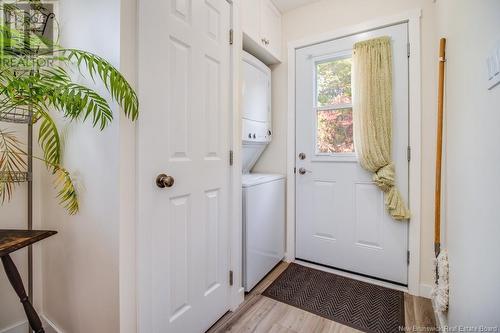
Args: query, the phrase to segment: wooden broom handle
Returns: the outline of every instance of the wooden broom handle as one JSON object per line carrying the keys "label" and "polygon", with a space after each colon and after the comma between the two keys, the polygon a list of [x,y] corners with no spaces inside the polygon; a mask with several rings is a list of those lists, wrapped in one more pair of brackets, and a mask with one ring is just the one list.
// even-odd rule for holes
{"label": "wooden broom handle", "polygon": [[445,37],[440,39],[439,62],[439,70],[438,93],[438,111],[437,134],[436,166],[435,191],[435,237],[434,241],[435,245],[435,250],[436,258],[439,254],[440,250],[441,222],[441,188],[442,166],[442,157],[443,135],[443,117],[444,95],[445,65],[446,58],[445,57],[446,41]]}

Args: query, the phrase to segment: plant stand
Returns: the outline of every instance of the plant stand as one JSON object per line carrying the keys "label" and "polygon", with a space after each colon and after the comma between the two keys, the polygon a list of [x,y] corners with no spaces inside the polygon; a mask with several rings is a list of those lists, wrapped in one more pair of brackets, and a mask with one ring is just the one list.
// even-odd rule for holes
{"label": "plant stand", "polygon": [[[27,230],[33,230],[33,179],[32,175],[33,171],[33,130],[32,111],[30,110],[16,109],[9,113],[3,114],[0,118],[0,122],[6,122],[10,123],[23,124],[27,125],[27,171],[25,172],[6,173],[0,172],[0,181],[7,181],[19,183],[23,183],[26,182],[28,187],[27,200]],[[28,296],[31,301],[33,298],[33,256],[32,247],[28,246]]]}
{"label": "plant stand", "polygon": [[[23,124],[27,125],[27,168],[26,172],[18,172],[8,173],[0,172],[0,181],[6,181],[18,183],[27,183],[28,190],[27,207],[27,227],[28,231],[33,231],[33,111],[31,107],[26,108],[15,108],[9,112],[0,115],[0,122]],[[25,9],[21,10],[24,17],[24,33],[34,33],[44,37],[45,35],[49,21],[55,19],[55,14],[42,8],[33,9],[29,10]],[[20,283],[21,289],[14,288],[20,297],[24,295],[22,299],[23,305],[28,304],[32,307],[29,302],[33,300],[33,252],[31,242],[28,246],[28,293],[27,298],[21,279]],[[15,281],[20,278],[19,273],[8,255],[6,258],[2,257],[2,262],[11,282]],[[34,69],[19,69],[20,73],[29,71],[30,75],[34,74]],[[33,55],[39,53],[38,49],[32,51]],[[33,14],[36,9],[38,16]],[[22,292],[20,296],[19,292]]]}

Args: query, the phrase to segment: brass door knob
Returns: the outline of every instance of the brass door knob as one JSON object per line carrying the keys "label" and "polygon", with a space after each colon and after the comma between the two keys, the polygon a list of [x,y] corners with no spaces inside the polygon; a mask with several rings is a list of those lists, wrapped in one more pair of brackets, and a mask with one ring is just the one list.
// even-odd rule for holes
{"label": "brass door knob", "polygon": [[169,188],[173,186],[175,181],[174,178],[165,174],[160,174],[156,179],[156,183],[159,188]]}

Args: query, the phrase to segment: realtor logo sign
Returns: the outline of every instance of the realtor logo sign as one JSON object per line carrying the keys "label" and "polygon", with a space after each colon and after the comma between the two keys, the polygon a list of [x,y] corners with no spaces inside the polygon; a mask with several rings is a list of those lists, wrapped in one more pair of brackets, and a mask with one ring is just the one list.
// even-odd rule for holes
{"label": "realtor logo sign", "polygon": [[49,2],[32,0],[34,1],[0,1],[0,7],[2,14],[2,28],[1,35],[3,52],[11,52],[17,55],[25,54],[50,55],[57,40],[55,13],[57,2],[51,1]]}

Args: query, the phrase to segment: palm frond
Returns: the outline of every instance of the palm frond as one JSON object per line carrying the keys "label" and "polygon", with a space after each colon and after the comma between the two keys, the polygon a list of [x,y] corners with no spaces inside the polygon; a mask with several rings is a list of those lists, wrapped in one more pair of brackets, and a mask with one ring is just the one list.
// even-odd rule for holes
{"label": "palm frond", "polygon": [[102,130],[113,120],[113,114],[111,108],[106,99],[101,96],[93,90],[82,85],[70,82],[58,87],[54,87],[52,93],[47,94],[48,100],[54,107],[64,113],[65,116],[71,119],[75,119],[82,117],[84,121],[90,118],[94,127],[98,126]]}
{"label": "palm frond", "polygon": [[[68,75],[67,68],[76,67],[80,74],[88,73],[93,81],[100,80],[109,92],[112,100],[116,101],[128,118],[135,121],[138,117],[139,104],[137,95],[127,80],[111,63],[96,55],[82,50],[62,48],[49,40],[30,32],[18,31],[0,23],[0,118],[22,110],[32,116],[29,120],[40,121],[39,136],[39,143],[44,153],[43,159],[31,156],[36,159],[43,160],[55,176],[54,184],[58,191],[57,197],[70,214],[75,214],[79,211],[78,194],[70,174],[61,164],[62,158],[61,143],[57,127],[48,110],[56,109],[72,120],[91,121],[94,127],[99,127],[102,131],[113,119],[113,113],[107,100],[95,91],[83,85],[75,83],[72,76]],[[26,158],[27,153],[22,149],[22,145],[13,133],[0,129],[0,203],[11,198],[14,188],[18,183],[13,175],[27,170]],[[38,60],[43,60],[48,58],[62,65],[40,67]],[[28,0],[33,6],[37,6],[39,0]],[[48,47],[46,54],[39,53],[39,49]]]}
{"label": "palm frond", "polygon": [[26,172],[27,170],[27,164],[25,158],[27,154],[22,148],[22,144],[16,137],[14,132],[0,129],[0,199],[1,203],[11,199],[14,188],[18,183],[16,178],[16,174]]}
{"label": "palm frond", "polygon": [[54,182],[54,186],[58,191],[57,198],[59,199],[59,203],[67,210],[70,215],[74,215],[78,213],[79,207],[78,194],[74,185],[74,183],[68,171],[60,166],[55,166],[53,169],[53,173],[55,177]]}
{"label": "palm frond", "polygon": [[57,198],[59,199],[61,205],[66,208],[66,209],[70,215],[75,215],[79,210],[79,205],[77,192],[72,179],[68,171],[60,165],[61,161],[61,143],[57,127],[51,116],[46,111],[40,110],[36,114],[36,118],[41,122],[39,130],[39,142],[44,153],[44,161],[49,169],[50,167],[55,177],[54,181],[54,185],[58,190]]}
{"label": "palm frond", "polygon": [[56,87],[62,84],[69,83],[73,81],[67,72],[66,69],[59,65],[55,65],[50,67],[42,67],[38,68],[37,73],[32,75],[37,75],[41,78],[38,81],[38,86]]}
{"label": "palm frond", "polygon": [[4,101],[0,106],[0,115],[7,114],[20,107],[29,105],[34,109],[40,109],[44,110],[53,107],[60,111],[68,118],[72,120],[80,118],[84,121],[91,120],[94,127],[98,127],[102,130],[113,120],[113,114],[111,108],[106,99],[93,90],[82,85],[72,82],[69,76],[62,67],[56,67],[52,68],[45,68],[39,72],[34,74],[7,78],[3,78],[3,84],[0,84],[0,96],[4,96]]}
{"label": "palm frond", "polygon": [[89,73],[90,76],[94,81],[97,74],[102,81],[114,100],[121,106],[126,116],[132,120],[136,120],[138,116],[138,107],[139,105],[138,98],[134,90],[129,83],[124,77],[116,68],[103,58],[89,52],[75,49],[59,49],[54,52],[59,52],[63,54],[69,62],[74,63],[78,68],[81,74],[84,69]]}
{"label": "palm frond", "polygon": [[58,130],[56,125],[53,119],[46,111],[41,110],[37,112],[36,117],[37,119],[41,120],[41,124],[39,128],[38,140],[44,154],[44,159],[47,165],[59,165],[61,161],[61,143]]}

